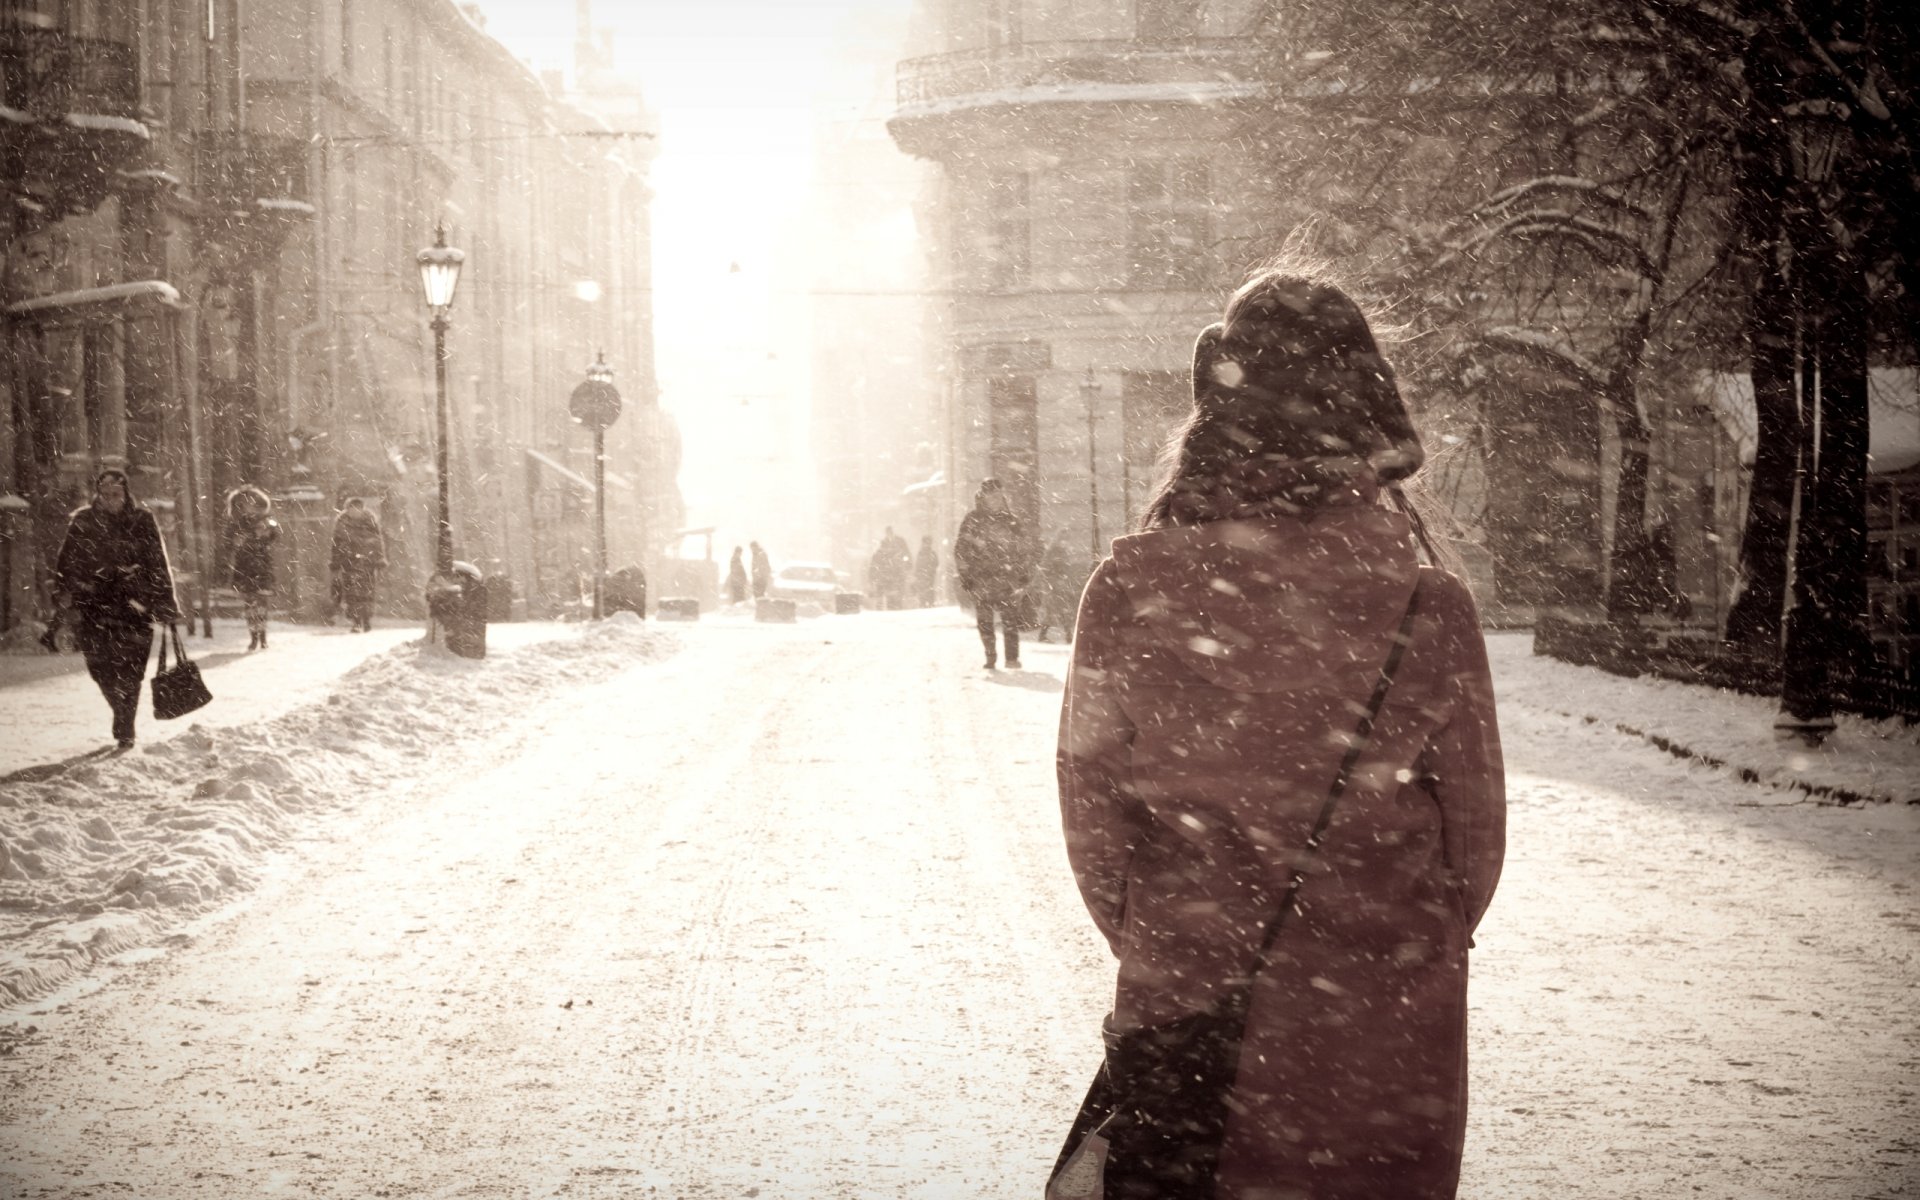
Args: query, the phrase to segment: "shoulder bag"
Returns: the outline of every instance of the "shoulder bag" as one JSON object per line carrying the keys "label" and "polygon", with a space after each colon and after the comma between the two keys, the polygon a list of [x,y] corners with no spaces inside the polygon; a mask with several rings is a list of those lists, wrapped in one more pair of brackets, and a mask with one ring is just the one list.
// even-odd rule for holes
{"label": "shoulder bag", "polygon": [[[151,686],[154,717],[161,720],[175,719],[195,711],[209,703],[212,697],[203,680],[198,666],[187,658],[176,624],[169,624],[167,633],[160,637],[158,667]],[[170,639],[177,661],[169,667],[167,648]]]}

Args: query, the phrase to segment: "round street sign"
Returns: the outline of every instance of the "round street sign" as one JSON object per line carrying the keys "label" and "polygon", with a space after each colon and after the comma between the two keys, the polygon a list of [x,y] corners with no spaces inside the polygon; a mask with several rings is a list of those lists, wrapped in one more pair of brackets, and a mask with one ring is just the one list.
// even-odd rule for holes
{"label": "round street sign", "polygon": [[615,422],[621,411],[621,396],[613,384],[601,379],[589,379],[576,386],[571,395],[569,405],[571,414],[577,422],[592,429],[603,430]]}

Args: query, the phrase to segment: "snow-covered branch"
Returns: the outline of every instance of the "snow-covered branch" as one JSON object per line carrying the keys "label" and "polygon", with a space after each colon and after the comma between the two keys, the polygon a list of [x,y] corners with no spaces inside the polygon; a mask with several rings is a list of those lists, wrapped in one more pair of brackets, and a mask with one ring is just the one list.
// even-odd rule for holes
{"label": "snow-covered branch", "polygon": [[1489,215],[1507,207],[1517,201],[1542,192],[1569,192],[1643,219],[1648,215],[1644,209],[1613,189],[1595,180],[1583,177],[1550,175],[1533,178],[1504,189],[1491,196],[1477,211]]}
{"label": "snow-covered branch", "polygon": [[1518,326],[1501,326],[1485,330],[1481,335],[1480,341],[1489,347],[1518,353],[1562,371],[1598,395],[1605,395],[1607,372],[1598,364],[1587,358],[1562,339],[1542,331]]}
{"label": "snow-covered branch", "polygon": [[1439,270],[1459,258],[1473,258],[1478,251],[1497,241],[1523,242],[1539,239],[1572,241],[1582,246],[1600,260],[1629,266],[1645,279],[1658,279],[1660,272],[1637,240],[1606,224],[1565,210],[1547,209],[1531,209],[1509,215],[1498,223],[1482,226],[1470,236],[1447,244],[1445,251],[1428,264],[1427,273]]}

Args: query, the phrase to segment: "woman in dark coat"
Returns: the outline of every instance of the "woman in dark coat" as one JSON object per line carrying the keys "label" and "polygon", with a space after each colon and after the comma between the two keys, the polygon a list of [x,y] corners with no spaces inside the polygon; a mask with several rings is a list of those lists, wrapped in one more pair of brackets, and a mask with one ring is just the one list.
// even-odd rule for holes
{"label": "woman in dark coat", "polygon": [[747,597],[749,584],[743,560],[743,549],[737,546],[732,551],[726,579],[726,588],[729,602],[733,604],[743,603]]}
{"label": "woman in dark coat", "polygon": [[953,556],[961,587],[971,595],[975,606],[976,622],[985,653],[985,669],[996,668],[994,621],[998,614],[1008,668],[1020,668],[1019,631],[1025,593],[1031,581],[1037,556],[1032,537],[1014,511],[998,479],[988,478],[979,487],[974,506],[963,519],[954,541]]}
{"label": "woman in dark coat", "polygon": [[920,607],[932,607],[936,601],[938,566],[939,557],[931,535],[924,535],[913,564],[913,583],[916,603]]}
{"label": "woman in dark coat", "polygon": [[[1106,1031],[1112,1039],[1205,1012],[1252,977],[1241,1042],[1217,1162],[1196,1168],[1141,1152],[1098,1159],[1091,1139],[1075,1144],[1049,1196],[1207,1195],[1226,1200],[1295,1196],[1324,1200],[1446,1200],[1456,1194],[1466,1121],[1467,946],[1500,877],[1506,801],[1489,671],[1472,599],[1461,580],[1419,560],[1412,525],[1381,491],[1419,467],[1422,452],[1362,314],[1337,288],[1273,272],[1244,286],[1195,348],[1195,403],[1165,483],[1136,534],[1119,539],[1086,588],[1066,691],[1057,766],[1068,855],[1085,904],[1118,959],[1118,984]],[[1398,671],[1316,857],[1303,852],[1342,755],[1416,593],[1421,597]],[[1300,863],[1305,876],[1289,916],[1264,960],[1258,948]]]}
{"label": "woman in dark coat", "polygon": [[73,513],[55,567],[55,588],[72,612],[77,638],[90,673],[112,711],[112,735],[123,750],[134,745],[137,710],[155,623],[171,624],[180,620],[169,563],[157,523],[152,513],[133,498],[126,472],[109,468],[96,477],[92,502]]}
{"label": "woman in dark coat", "polygon": [[387,564],[383,533],[377,519],[360,498],[354,497],[336,519],[331,546],[330,567],[336,592],[347,609],[355,632],[370,630],[377,577]]}
{"label": "woman in dark coat", "polygon": [[769,557],[766,552],[757,541],[751,541],[750,546],[751,570],[751,584],[753,596],[757,599],[765,597],[771,584],[773,574]]}
{"label": "woman in dark coat", "polygon": [[245,602],[245,616],[250,635],[249,650],[267,648],[267,597],[273,592],[275,580],[272,548],[279,535],[279,526],[271,516],[272,502],[266,492],[254,485],[234,489],[228,496],[229,517],[223,533],[222,548],[229,583]]}

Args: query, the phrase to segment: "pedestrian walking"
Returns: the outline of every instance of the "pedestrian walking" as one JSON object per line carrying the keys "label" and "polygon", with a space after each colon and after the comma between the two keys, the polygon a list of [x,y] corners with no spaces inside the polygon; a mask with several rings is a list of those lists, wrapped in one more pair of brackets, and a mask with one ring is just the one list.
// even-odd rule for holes
{"label": "pedestrian walking", "polygon": [[913,587],[916,604],[921,608],[932,607],[936,603],[939,557],[931,535],[923,535],[913,566]]}
{"label": "pedestrian walking", "polygon": [[897,535],[891,526],[886,526],[882,538],[869,562],[869,585],[876,594],[878,606],[888,610],[898,610],[905,607],[906,592],[913,566],[913,555],[904,538]]}
{"label": "pedestrian walking", "polygon": [[378,577],[387,565],[383,532],[377,518],[360,497],[353,497],[336,518],[331,545],[330,569],[340,602],[346,607],[354,632],[370,631]]}
{"label": "pedestrian walking", "polygon": [[246,623],[250,634],[249,651],[267,648],[267,598],[274,591],[275,579],[272,547],[279,537],[279,524],[271,517],[272,503],[267,493],[259,487],[248,485],[233,490],[227,497],[228,517],[222,536],[222,556],[229,584],[242,597]]}
{"label": "pedestrian walking", "polygon": [[733,604],[743,603],[747,597],[749,583],[743,560],[743,552],[741,547],[736,546],[732,552],[726,580],[726,586],[729,602]]}
{"label": "pedestrian walking", "polygon": [[980,484],[973,507],[963,519],[952,548],[961,586],[973,599],[977,626],[985,653],[985,669],[996,668],[994,621],[998,615],[1008,668],[1020,669],[1019,631],[1024,593],[1032,578],[1035,556],[1027,530],[1013,510],[1000,481],[990,477]]}
{"label": "pedestrian walking", "polygon": [[1063,641],[1071,642],[1077,609],[1090,567],[1085,558],[1074,553],[1068,546],[1066,534],[1057,534],[1048,544],[1042,555],[1036,576],[1034,623],[1038,640],[1046,641],[1050,629],[1060,629]]}
{"label": "pedestrian walking", "polygon": [[1195,346],[1193,410],[1175,440],[1177,458],[1135,533],[1118,540],[1085,589],[1065,694],[1058,769],[1067,853],[1086,906],[1118,958],[1118,984],[1104,1030],[1108,1057],[1070,1136],[1047,1195],[1432,1200],[1455,1197],[1465,1129],[1467,948],[1501,874],[1506,802],[1490,678],[1474,605],[1462,580],[1419,559],[1415,524],[1383,490],[1420,466],[1420,445],[1362,313],[1335,287],[1270,271],[1245,284]]}
{"label": "pedestrian walking", "polygon": [[751,584],[753,595],[756,599],[765,597],[771,584],[772,572],[770,560],[766,552],[757,541],[750,541]]}
{"label": "pedestrian walking", "polygon": [[113,737],[122,750],[134,745],[136,718],[155,623],[172,625],[181,619],[164,544],[154,515],[133,496],[127,473],[111,467],[96,475],[92,500],[72,514],[53,572],[59,601],[71,611],[74,630],[90,674],[110,706]]}

